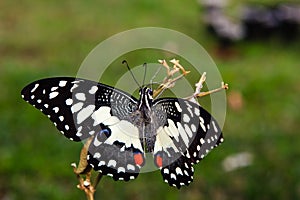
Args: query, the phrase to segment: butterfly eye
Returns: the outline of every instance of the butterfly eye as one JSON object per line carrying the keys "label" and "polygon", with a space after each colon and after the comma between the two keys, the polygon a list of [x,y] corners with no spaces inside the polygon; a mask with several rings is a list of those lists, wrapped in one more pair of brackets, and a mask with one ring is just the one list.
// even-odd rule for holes
{"label": "butterfly eye", "polygon": [[148,88],[147,92],[149,93],[147,94],[153,95],[153,93],[152,89]]}

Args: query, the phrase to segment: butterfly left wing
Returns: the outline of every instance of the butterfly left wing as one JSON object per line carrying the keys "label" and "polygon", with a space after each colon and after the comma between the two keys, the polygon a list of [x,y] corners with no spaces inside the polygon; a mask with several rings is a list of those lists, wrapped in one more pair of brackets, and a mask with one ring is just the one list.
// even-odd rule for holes
{"label": "butterfly left wing", "polygon": [[158,120],[154,123],[157,128],[156,134],[156,138],[154,146],[154,161],[161,171],[164,181],[175,187],[179,188],[184,185],[189,185],[192,181],[194,172],[193,165],[199,162],[203,157],[207,155],[209,151],[220,144],[223,140],[222,132],[214,118],[202,107],[192,102],[183,99],[171,98],[163,98],[155,101],[154,100],[153,107],[154,118]]}
{"label": "butterfly left wing", "polygon": [[59,131],[66,137],[74,141],[80,141],[93,136],[88,152],[88,162],[95,170],[100,171],[105,175],[110,175],[116,180],[128,180],[137,177],[144,160],[143,155],[143,150],[139,138],[139,133],[138,128],[133,125],[130,120],[130,114],[135,110],[137,100],[128,94],[120,90],[114,88],[107,85],[84,79],[69,77],[55,77],[36,81],[26,86],[21,93],[23,99],[41,111],[51,120]]}

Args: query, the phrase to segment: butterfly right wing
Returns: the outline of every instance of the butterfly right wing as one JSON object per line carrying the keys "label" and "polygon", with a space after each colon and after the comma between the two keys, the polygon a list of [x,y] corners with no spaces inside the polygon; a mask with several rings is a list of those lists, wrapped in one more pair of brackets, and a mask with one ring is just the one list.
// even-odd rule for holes
{"label": "butterfly right wing", "polygon": [[23,89],[21,93],[23,99],[44,113],[54,124],[59,131],[72,141],[80,141],[90,137],[94,137],[90,145],[87,159],[89,164],[96,170],[100,171],[105,175],[111,175],[116,180],[127,180],[135,178],[144,160],[143,155],[143,149],[140,142],[138,128],[133,125],[130,121],[130,114],[136,109],[137,99],[124,92],[103,84],[88,80],[70,77],[59,77],[55,78],[49,78],[36,81],[30,84]]}
{"label": "butterfly right wing", "polygon": [[203,108],[197,104],[194,103],[187,100],[175,98],[163,98],[155,100],[153,107],[155,119],[157,119],[155,125],[157,129],[156,141],[154,145],[154,159],[155,163],[160,170],[164,180],[166,182],[171,186],[179,188],[184,185],[189,185],[193,180],[194,169],[193,165],[197,163],[201,160],[214,148],[223,142],[222,132],[215,119]]}

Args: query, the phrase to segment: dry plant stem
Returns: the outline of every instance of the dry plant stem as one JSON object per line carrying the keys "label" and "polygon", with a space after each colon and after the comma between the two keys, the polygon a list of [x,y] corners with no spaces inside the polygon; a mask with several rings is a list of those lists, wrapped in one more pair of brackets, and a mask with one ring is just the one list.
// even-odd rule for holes
{"label": "dry plant stem", "polygon": [[227,90],[228,88],[228,84],[224,84],[224,82],[220,83],[222,84],[221,87],[210,91],[202,92],[201,91],[202,87],[203,89],[203,83],[205,82],[206,78],[206,72],[204,72],[199,80],[195,85],[196,87],[195,91],[193,95],[185,98],[186,99],[187,99],[194,102],[194,101],[196,102],[195,98],[197,97],[201,97],[215,93],[220,91],[224,89]]}
{"label": "dry plant stem", "polygon": [[[94,194],[96,190],[95,189],[101,178],[103,174],[99,173],[94,184],[91,183],[92,168],[88,165],[87,160],[87,155],[89,146],[93,138],[94,137],[90,137],[86,142],[83,147],[80,154],[80,160],[77,168],[75,163],[71,164],[78,180],[79,182],[79,184],[77,186],[79,189],[84,191],[88,200],[94,200]],[[85,179],[81,177],[85,175]]]}
{"label": "dry plant stem", "polygon": [[[170,67],[165,60],[159,60],[159,63],[167,69],[167,75],[164,79],[162,84],[160,84],[158,88],[155,91],[154,89],[153,97],[155,98],[160,94],[166,89],[173,87],[174,87],[176,81],[178,80],[189,73],[191,71],[187,71],[180,65],[178,60],[173,59],[173,60],[169,61],[174,64],[173,68],[171,70]],[[179,72],[181,69],[182,73],[182,74],[177,77],[172,79],[175,73]]]}
{"label": "dry plant stem", "polygon": [[186,71],[183,66],[179,63],[179,60],[173,59],[169,61],[173,64],[174,64],[174,67],[177,67],[181,70],[184,75],[185,75],[190,72],[188,71]]}
{"label": "dry plant stem", "polygon": [[219,88],[212,90],[204,92],[201,92],[195,96],[197,97],[201,97],[215,93],[220,91],[224,89],[227,90],[229,88],[228,85],[229,84],[224,84],[222,81],[222,86]]}
{"label": "dry plant stem", "polygon": [[85,172],[91,171],[90,167],[88,165],[87,161],[86,157],[87,159],[88,149],[90,144],[93,138],[94,137],[90,137],[86,142],[83,147],[80,153],[80,160],[77,168],[75,163],[70,164],[73,166],[74,172],[76,174],[85,174]]}

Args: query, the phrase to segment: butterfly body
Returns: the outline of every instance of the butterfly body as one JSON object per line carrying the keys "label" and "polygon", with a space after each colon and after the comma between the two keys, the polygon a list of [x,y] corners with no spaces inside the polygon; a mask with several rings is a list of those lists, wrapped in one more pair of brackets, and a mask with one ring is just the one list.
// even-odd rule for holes
{"label": "butterfly body", "polygon": [[161,171],[164,181],[178,188],[184,185],[188,185],[192,182],[194,172],[193,165],[198,162],[212,149],[219,145],[223,140],[222,133],[216,121],[207,111],[197,104],[184,99],[176,98],[165,98],[153,99],[152,90],[146,87],[140,88],[140,95],[138,99],[122,91],[107,85],[84,79],[69,77],[56,77],[36,81],[25,87],[21,93],[23,99],[44,113],[64,136],[74,141],[81,141],[93,137],[88,150],[87,161],[91,167],[105,175],[112,176],[114,180],[126,180],[135,179],[146,162],[146,153],[152,154],[155,166]]}

